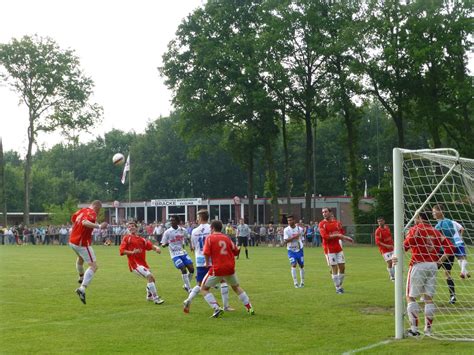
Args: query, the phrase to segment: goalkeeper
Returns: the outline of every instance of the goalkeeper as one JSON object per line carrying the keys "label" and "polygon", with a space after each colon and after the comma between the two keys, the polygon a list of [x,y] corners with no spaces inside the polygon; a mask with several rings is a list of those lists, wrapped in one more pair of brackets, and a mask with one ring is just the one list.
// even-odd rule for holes
{"label": "goalkeeper", "polygon": [[468,264],[466,256],[466,248],[462,236],[464,229],[460,224],[454,221],[444,217],[444,206],[441,204],[437,204],[432,207],[432,212],[433,216],[438,222],[435,227],[435,228],[443,233],[455,247],[455,254],[448,259],[442,266],[445,270],[445,274],[450,293],[450,303],[453,304],[456,302],[456,298],[454,281],[451,276],[451,272],[454,261],[454,256],[458,259],[458,262],[461,269],[460,278],[463,279],[471,277],[466,267]]}

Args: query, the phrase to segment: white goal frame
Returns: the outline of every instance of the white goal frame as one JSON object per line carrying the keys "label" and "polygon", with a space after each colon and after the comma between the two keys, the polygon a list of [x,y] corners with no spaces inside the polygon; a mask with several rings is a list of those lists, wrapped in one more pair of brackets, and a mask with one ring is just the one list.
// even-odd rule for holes
{"label": "white goal frame", "polygon": [[[393,148],[393,180],[394,226],[394,253],[398,258],[398,262],[395,268],[395,338],[402,339],[404,335],[405,293],[404,274],[404,259],[405,253],[403,247],[403,243],[406,232],[413,222],[416,214],[425,209],[426,205],[432,202],[431,199],[446,180],[459,165],[459,161],[471,161],[471,159],[460,158],[459,153],[454,149],[447,148],[433,149],[412,150],[397,148]],[[454,162],[451,164],[441,163],[448,170],[433,190],[422,204],[417,209],[413,216],[409,216],[411,219],[405,224],[404,188],[404,175],[403,166],[404,160],[403,156],[407,154],[427,153],[434,158],[447,156],[441,152],[449,153],[449,158]],[[474,339],[461,339],[464,340],[474,340]]]}

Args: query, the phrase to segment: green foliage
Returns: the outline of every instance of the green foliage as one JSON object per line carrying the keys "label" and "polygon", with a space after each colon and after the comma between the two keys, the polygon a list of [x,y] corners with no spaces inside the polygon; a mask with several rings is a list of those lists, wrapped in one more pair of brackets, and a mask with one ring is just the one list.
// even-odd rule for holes
{"label": "green foliage", "polygon": [[[71,215],[77,210],[78,201],[72,197],[68,197],[65,202],[61,205],[51,204],[52,205],[47,205],[45,209],[48,214],[49,212],[49,222],[53,225],[59,225],[66,224],[70,223],[71,219]],[[103,213],[103,210],[100,211]]]}

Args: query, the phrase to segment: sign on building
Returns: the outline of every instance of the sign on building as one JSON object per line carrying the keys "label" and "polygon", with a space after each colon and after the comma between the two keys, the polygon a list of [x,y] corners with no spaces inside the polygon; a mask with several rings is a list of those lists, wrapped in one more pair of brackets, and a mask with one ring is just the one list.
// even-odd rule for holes
{"label": "sign on building", "polygon": [[190,198],[188,199],[159,199],[151,200],[151,206],[175,206],[202,205],[202,198]]}

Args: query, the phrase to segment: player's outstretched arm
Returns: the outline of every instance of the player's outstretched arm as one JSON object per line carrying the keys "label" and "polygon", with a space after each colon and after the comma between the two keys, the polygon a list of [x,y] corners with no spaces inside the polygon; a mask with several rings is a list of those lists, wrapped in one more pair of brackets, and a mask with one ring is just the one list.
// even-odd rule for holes
{"label": "player's outstretched arm", "polygon": [[158,246],[154,245],[153,244],[153,249],[156,253],[161,254],[161,250]]}
{"label": "player's outstretched arm", "polygon": [[341,235],[341,239],[342,239],[351,243],[355,243],[354,242],[353,238],[350,237],[345,235]]}

